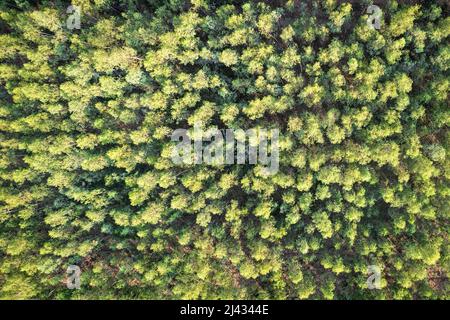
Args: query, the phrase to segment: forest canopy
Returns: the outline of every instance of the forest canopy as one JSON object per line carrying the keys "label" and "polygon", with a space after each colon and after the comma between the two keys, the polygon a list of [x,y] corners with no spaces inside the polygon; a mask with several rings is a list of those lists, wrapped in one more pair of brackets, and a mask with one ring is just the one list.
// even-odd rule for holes
{"label": "forest canopy", "polygon": [[[449,107],[450,27],[449,6],[446,1],[386,1],[288,0],[264,1],[180,0],[114,1],[110,0],[36,1],[14,0],[0,3],[0,299],[450,299],[449,197],[450,193],[450,111]],[[259,164],[175,164],[171,159],[171,133],[178,128],[188,129],[200,121],[205,128],[279,129],[279,170],[273,175],[263,175]],[[81,269],[81,288],[72,290],[65,285],[67,268],[73,264]],[[369,266],[377,266],[380,277],[377,288],[368,288]],[[379,28],[373,28],[369,5],[380,7]]]}

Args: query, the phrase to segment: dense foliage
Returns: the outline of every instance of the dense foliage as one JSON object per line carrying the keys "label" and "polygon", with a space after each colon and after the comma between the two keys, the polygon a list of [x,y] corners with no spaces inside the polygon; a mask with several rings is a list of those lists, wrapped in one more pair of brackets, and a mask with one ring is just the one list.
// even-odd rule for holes
{"label": "dense foliage", "polygon": [[[68,29],[67,1],[1,1],[0,11],[0,298],[29,298],[62,299],[94,298],[215,299],[219,298],[292,299],[449,298],[450,253],[449,248],[450,142],[448,101],[450,54],[450,21],[446,1],[377,1],[383,12],[380,30],[370,28],[367,22],[369,1],[289,1],[151,0],[145,1],[79,0],[72,3],[81,7],[81,29]],[[280,132],[280,172],[266,177],[258,165],[175,165],[170,157],[173,144],[169,136],[175,128],[189,128],[198,120],[207,128],[278,128]],[[64,283],[67,265],[81,266],[81,290],[69,290]],[[381,266],[381,289],[367,289],[368,265]]]}

